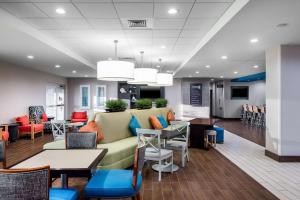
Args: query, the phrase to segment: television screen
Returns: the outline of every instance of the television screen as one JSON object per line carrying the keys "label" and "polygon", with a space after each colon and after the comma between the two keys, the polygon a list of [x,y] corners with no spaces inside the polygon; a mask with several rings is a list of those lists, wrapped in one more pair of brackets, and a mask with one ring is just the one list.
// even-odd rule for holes
{"label": "television screen", "polygon": [[231,99],[248,99],[249,97],[249,87],[247,86],[232,86],[231,89]]}
{"label": "television screen", "polygon": [[153,87],[145,86],[141,86],[140,89],[140,98],[148,98],[153,99],[162,97],[161,96],[161,92],[160,87]]}

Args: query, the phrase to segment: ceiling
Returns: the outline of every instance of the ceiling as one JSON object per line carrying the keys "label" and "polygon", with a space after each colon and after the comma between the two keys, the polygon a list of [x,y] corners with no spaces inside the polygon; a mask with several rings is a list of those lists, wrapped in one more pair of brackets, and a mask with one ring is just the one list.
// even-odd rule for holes
{"label": "ceiling", "polygon": [[[0,0],[0,49],[0,60],[1,60],[67,77],[95,77],[96,61],[105,60],[114,56],[113,40],[119,40],[118,51],[118,57],[132,59],[138,66],[140,62],[140,51],[144,51],[144,66],[155,67],[159,64],[158,59],[162,58],[162,71],[174,71],[176,77],[216,77],[233,78],[263,71],[265,63],[264,50],[279,44],[300,43],[299,14],[300,0],[250,0],[217,0],[72,0]],[[152,29],[127,29],[125,23],[127,19],[146,19],[153,23]],[[58,8],[64,8],[67,14],[59,15],[54,11]],[[175,15],[167,14],[169,8],[176,8],[179,12]],[[259,42],[255,44],[250,44],[249,40],[254,37],[258,38]],[[280,28],[275,26],[280,23],[288,23],[288,27]],[[34,55],[35,59],[29,60],[25,57],[29,55]],[[227,60],[219,59],[223,55],[229,56]],[[56,63],[60,65],[59,69],[55,68]],[[253,65],[260,65],[254,70]],[[209,69],[204,67],[210,65]],[[77,70],[76,74],[71,72]]]}

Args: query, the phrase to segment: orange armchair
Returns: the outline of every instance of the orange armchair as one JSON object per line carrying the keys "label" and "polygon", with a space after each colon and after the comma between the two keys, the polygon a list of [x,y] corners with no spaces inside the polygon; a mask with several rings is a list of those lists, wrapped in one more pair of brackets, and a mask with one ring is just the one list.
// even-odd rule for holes
{"label": "orange armchair", "polygon": [[[4,125],[0,126],[0,141],[3,140],[7,146],[8,143],[9,135],[8,129],[8,125]],[[3,126],[4,128],[5,129],[2,128]]]}
{"label": "orange armchair", "polygon": [[43,133],[41,134],[44,135],[44,125],[42,124],[34,124],[34,121],[30,121],[28,116],[24,115],[26,116],[17,117],[15,121],[21,125],[18,127],[19,133],[20,136],[25,135],[30,135],[32,140],[34,140],[35,134],[39,133]]}
{"label": "orange armchair", "polygon": [[83,112],[73,112],[71,118],[71,122],[86,122],[88,121],[87,112],[85,111]]}

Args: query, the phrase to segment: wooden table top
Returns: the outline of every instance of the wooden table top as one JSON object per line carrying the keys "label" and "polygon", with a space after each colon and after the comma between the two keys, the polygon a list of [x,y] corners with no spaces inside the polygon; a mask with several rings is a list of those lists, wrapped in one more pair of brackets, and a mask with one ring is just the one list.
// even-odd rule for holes
{"label": "wooden table top", "polygon": [[209,126],[213,126],[218,120],[214,118],[196,118],[194,119],[189,121],[190,123],[190,125],[196,125]]}

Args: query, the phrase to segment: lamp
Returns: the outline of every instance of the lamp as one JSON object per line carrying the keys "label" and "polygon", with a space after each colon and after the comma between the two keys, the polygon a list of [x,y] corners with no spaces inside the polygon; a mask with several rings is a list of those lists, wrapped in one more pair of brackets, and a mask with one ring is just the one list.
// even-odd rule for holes
{"label": "lamp", "polygon": [[[164,73],[160,72],[158,73],[157,74],[157,82],[153,84],[149,84],[149,86],[172,86],[173,84],[173,74],[168,73]],[[159,59],[160,65],[161,67],[161,62],[162,60],[161,58]]]}
{"label": "lamp", "polygon": [[99,80],[112,81],[124,81],[133,80],[134,76],[134,64],[130,62],[118,60],[117,53],[117,46],[118,40],[114,40],[115,46],[115,60],[113,60],[101,61],[97,62],[97,79]]}
{"label": "lamp", "polygon": [[143,67],[143,56],[144,52],[142,50],[141,53],[141,68],[135,68],[134,71],[134,80],[130,81],[127,81],[127,83],[132,84],[148,84],[155,83],[157,78],[157,70],[152,68],[147,68]]}

